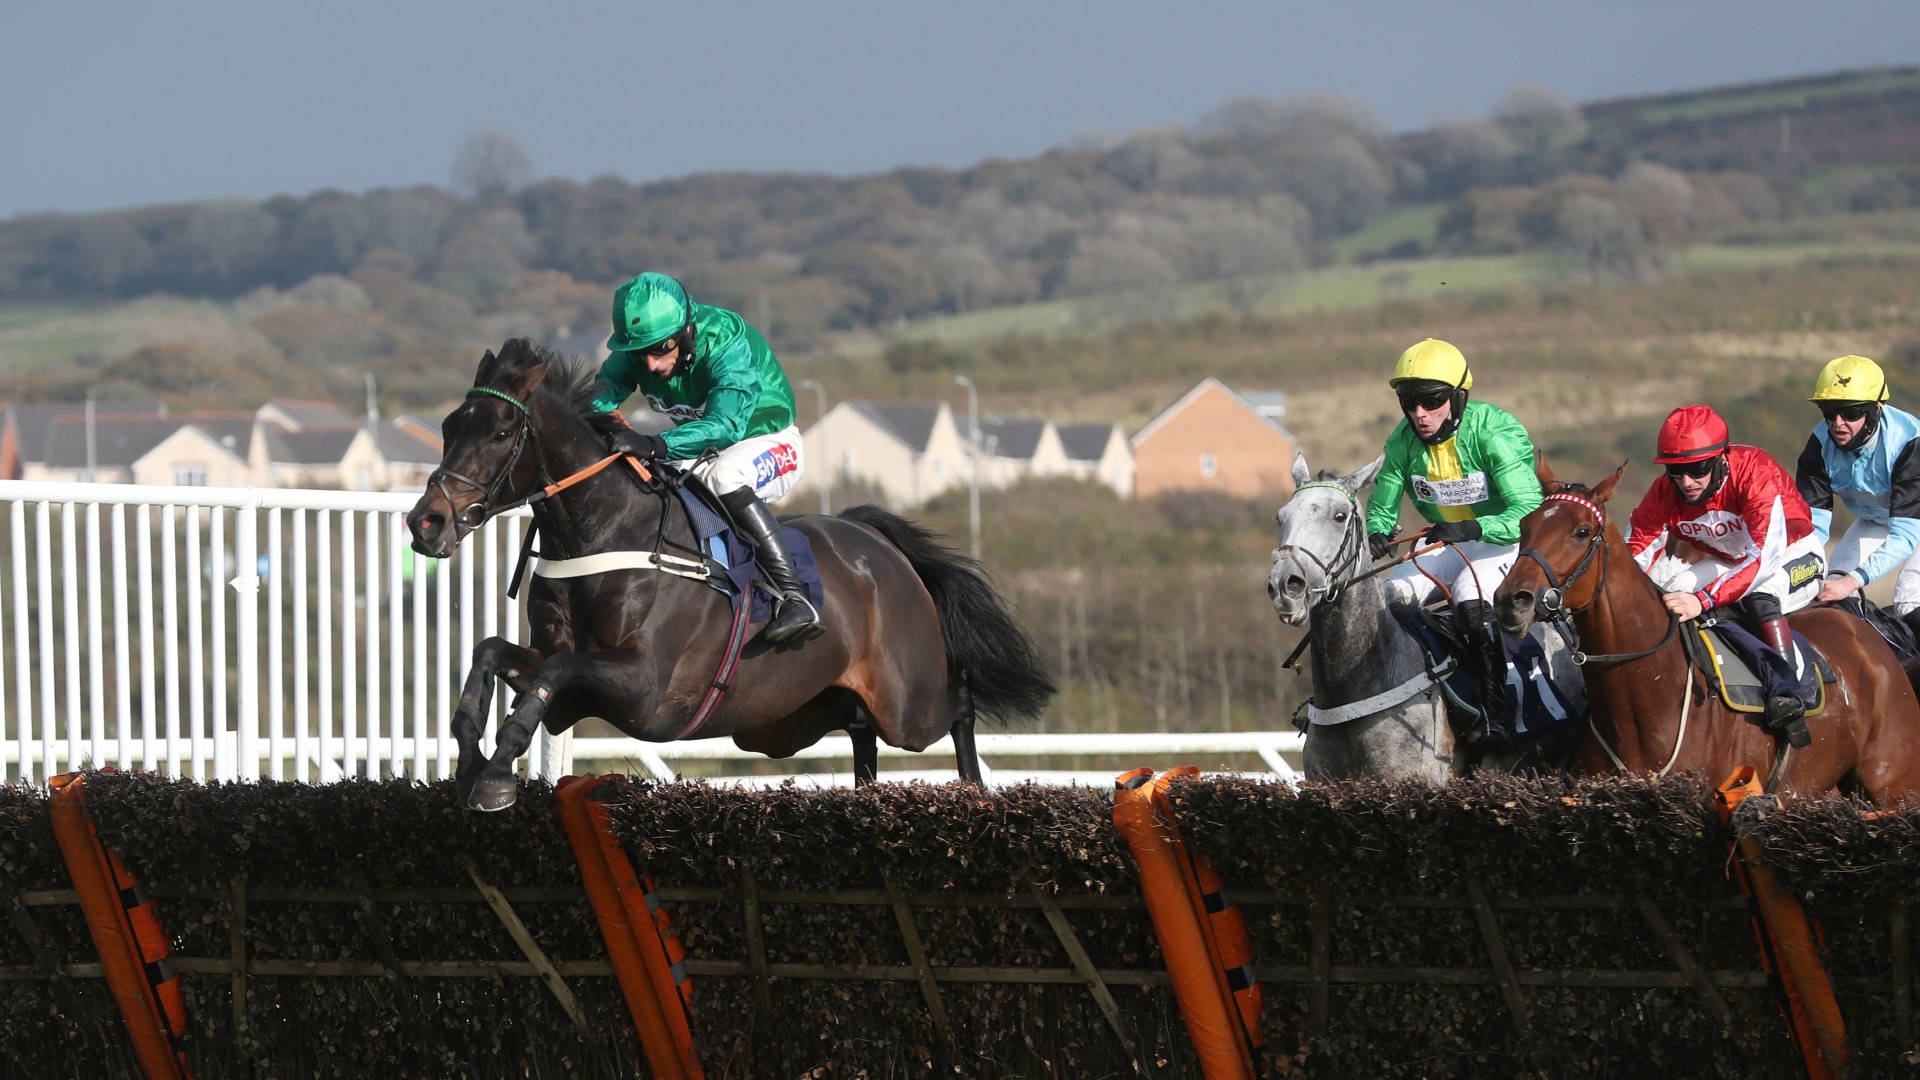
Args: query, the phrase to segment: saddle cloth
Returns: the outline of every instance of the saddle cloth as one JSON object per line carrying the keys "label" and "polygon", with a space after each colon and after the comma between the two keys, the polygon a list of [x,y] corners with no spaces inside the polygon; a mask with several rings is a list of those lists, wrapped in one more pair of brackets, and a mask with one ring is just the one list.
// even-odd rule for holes
{"label": "saddle cloth", "polygon": [[[1586,717],[1552,680],[1542,644],[1531,633],[1517,640],[1501,635],[1506,657],[1505,688],[1517,738],[1529,738],[1570,725],[1584,723]],[[1462,709],[1477,718],[1481,712],[1477,661],[1464,655],[1464,646],[1453,629],[1450,608],[1431,609],[1394,605],[1394,613],[1426,651],[1428,671],[1440,685],[1451,707]]]}
{"label": "saddle cloth", "polygon": [[[690,474],[676,491],[688,515],[690,524],[703,552],[725,569],[736,595],[750,596],[752,605],[749,620],[758,624],[772,616],[775,597],[771,585],[753,589],[753,582],[766,580],[755,559],[753,546],[734,530],[723,514],[708,503],[701,492],[694,489],[699,480]],[[824,594],[816,559],[808,536],[790,527],[781,526],[783,538],[792,557],[796,573],[816,611],[825,619]]]}
{"label": "saddle cloth", "polygon": [[1824,684],[1835,680],[1826,658],[1797,630],[1792,633],[1797,655],[1791,664],[1747,629],[1731,619],[1692,624],[1684,628],[1689,657],[1706,676],[1710,687],[1730,710],[1745,713],[1764,713],[1768,698],[1784,695],[1798,696],[1806,707],[1806,716],[1818,715],[1824,707]]}

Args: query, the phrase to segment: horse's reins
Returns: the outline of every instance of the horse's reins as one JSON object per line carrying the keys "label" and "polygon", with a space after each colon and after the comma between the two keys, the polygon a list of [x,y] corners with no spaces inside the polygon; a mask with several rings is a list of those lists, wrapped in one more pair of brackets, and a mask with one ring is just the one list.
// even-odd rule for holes
{"label": "horse's reins", "polygon": [[[1539,606],[1547,612],[1551,624],[1565,637],[1570,649],[1570,659],[1578,666],[1594,663],[1622,662],[1646,658],[1664,649],[1675,637],[1680,621],[1674,613],[1668,611],[1668,627],[1661,640],[1649,649],[1634,652],[1610,654],[1586,654],[1580,650],[1577,631],[1572,622],[1571,616],[1592,607],[1605,588],[1610,562],[1610,535],[1604,510],[1594,501],[1566,492],[1557,492],[1544,496],[1543,501],[1564,501],[1585,509],[1596,517],[1596,530],[1586,553],[1564,581],[1557,581],[1553,569],[1537,549],[1529,547],[1520,549],[1520,555],[1533,559],[1547,579],[1549,587],[1540,597]],[[1589,601],[1577,608],[1567,609],[1563,605],[1566,589],[1589,569],[1600,552],[1600,578]],[[1677,760],[1686,735],[1693,692],[1693,675],[1688,671],[1684,679],[1685,689],[1679,724],[1672,751],[1667,761],[1655,774],[1656,778],[1664,778]],[[1595,725],[1589,710],[1589,731],[1616,768],[1626,773],[1627,767]]]}

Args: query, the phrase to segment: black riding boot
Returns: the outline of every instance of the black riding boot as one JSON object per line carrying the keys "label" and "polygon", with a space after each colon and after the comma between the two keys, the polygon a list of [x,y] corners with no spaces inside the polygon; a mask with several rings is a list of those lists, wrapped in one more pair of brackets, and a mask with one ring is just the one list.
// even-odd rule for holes
{"label": "black riding boot", "polygon": [[824,625],[807,597],[804,586],[799,582],[791,555],[786,549],[777,520],[750,488],[741,488],[720,497],[737,527],[757,546],[757,562],[780,597],[774,614],[759,636],[768,643],[776,645],[813,639],[824,633]]}
{"label": "black riding boot", "polygon": [[[1794,748],[1803,748],[1811,744],[1810,732],[1804,719],[1805,705],[1798,694],[1790,695],[1779,695],[1769,698],[1763,716],[1770,729],[1785,736]],[[1795,654],[1788,619],[1782,615],[1761,620],[1759,626],[1761,639],[1785,659],[1788,667],[1792,668]]]}
{"label": "black riding boot", "polygon": [[1482,600],[1465,600],[1455,605],[1457,626],[1472,655],[1471,660],[1476,666],[1483,723],[1468,741],[1484,740],[1504,744],[1513,738],[1514,726],[1512,711],[1507,698],[1507,661],[1500,631],[1496,623],[1492,605]]}

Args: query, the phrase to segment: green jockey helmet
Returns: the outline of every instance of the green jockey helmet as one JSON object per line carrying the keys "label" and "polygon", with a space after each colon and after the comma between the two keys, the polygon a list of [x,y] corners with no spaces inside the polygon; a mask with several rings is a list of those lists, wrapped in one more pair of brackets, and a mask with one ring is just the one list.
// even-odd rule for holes
{"label": "green jockey helmet", "polygon": [[640,274],[621,285],[614,294],[611,314],[613,331],[605,346],[612,352],[628,352],[646,349],[685,331],[686,339],[681,343],[684,350],[691,345],[693,320],[692,303],[684,287],[675,279],[665,274],[648,272]]}

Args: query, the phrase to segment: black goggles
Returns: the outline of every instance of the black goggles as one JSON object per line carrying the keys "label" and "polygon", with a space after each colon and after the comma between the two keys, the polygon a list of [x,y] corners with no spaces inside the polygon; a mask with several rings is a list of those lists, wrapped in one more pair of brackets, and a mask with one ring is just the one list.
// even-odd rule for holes
{"label": "black goggles", "polygon": [[1697,479],[1708,476],[1712,472],[1718,457],[1710,457],[1699,461],[1680,463],[1669,463],[1664,466],[1667,475],[1672,478],[1684,477]]}
{"label": "black goggles", "polygon": [[677,336],[673,336],[653,345],[648,346],[641,350],[645,355],[653,357],[662,357],[668,354],[678,347],[679,343]]}
{"label": "black goggles", "polygon": [[1829,422],[1837,418],[1851,423],[1863,420],[1869,416],[1875,407],[1874,403],[1862,402],[1819,402],[1819,409],[1824,419]]}
{"label": "black goggles", "polygon": [[1453,398],[1455,391],[1451,389],[1441,389],[1418,393],[1402,393],[1399,398],[1403,412],[1411,412],[1415,407],[1428,411],[1437,410],[1447,405]]}

